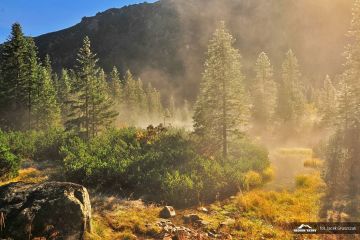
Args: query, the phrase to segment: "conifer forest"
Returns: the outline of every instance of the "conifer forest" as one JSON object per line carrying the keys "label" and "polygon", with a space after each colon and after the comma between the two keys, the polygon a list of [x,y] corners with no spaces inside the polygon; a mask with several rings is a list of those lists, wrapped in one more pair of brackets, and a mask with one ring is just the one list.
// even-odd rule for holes
{"label": "conifer forest", "polygon": [[[143,3],[108,10],[93,17],[84,17],[79,24],[68,29],[31,38],[20,21],[13,23],[8,37],[0,46],[0,239],[29,240],[65,239],[112,240],[159,239],[163,240],[210,239],[288,240],[297,239],[360,239],[360,0],[322,0],[316,1],[264,0],[189,1],[162,0],[151,3]],[[313,9],[326,12],[339,15],[315,19],[308,16]],[[323,230],[320,223],[324,226],[344,226],[348,229]],[[328,32],[333,38],[323,39]]]}

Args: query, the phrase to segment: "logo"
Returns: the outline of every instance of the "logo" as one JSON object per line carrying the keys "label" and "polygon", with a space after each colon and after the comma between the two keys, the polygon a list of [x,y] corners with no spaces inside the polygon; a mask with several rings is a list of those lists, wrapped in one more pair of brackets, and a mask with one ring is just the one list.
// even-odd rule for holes
{"label": "logo", "polygon": [[293,230],[294,233],[315,233],[318,231],[310,226],[311,225],[302,224],[300,226],[294,229]]}

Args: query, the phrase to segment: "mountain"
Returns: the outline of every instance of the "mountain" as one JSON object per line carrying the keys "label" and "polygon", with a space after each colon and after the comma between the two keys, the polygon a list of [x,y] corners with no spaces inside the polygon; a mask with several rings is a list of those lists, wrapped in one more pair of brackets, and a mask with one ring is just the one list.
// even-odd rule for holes
{"label": "mountain", "polygon": [[123,72],[128,68],[145,81],[149,81],[167,93],[172,92],[177,95],[193,100],[197,92],[207,44],[219,21],[224,20],[237,40],[236,44],[243,56],[244,70],[249,73],[248,81],[251,85],[251,68],[258,54],[262,51],[268,52],[275,66],[275,70],[281,69],[281,62],[286,51],[290,48],[294,50],[299,59],[305,78],[309,81],[318,82],[322,81],[325,74],[335,75],[340,72],[343,60],[341,56],[346,42],[345,34],[350,22],[352,0],[236,0],[161,0],[154,3],[146,3],[128,6],[119,9],[115,8],[99,13],[92,17],[84,17],[80,23],[72,27],[56,32],[46,34],[35,38],[41,56],[47,54],[51,56],[54,66],[58,70],[63,67],[72,67],[76,58],[76,53],[86,35],[90,37],[94,49],[100,59],[100,64],[107,72],[115,65]]}

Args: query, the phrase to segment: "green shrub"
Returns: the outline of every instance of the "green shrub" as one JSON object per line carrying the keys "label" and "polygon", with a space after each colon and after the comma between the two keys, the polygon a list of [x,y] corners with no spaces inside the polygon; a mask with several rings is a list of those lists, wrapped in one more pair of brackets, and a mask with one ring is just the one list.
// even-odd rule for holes
{"label": "green shrub", "polygon": [[60,148],[69,136],[63,129],[50,129],[46,131],[36,131],[16,132],[12,132],[6,133],[6,138],[8,142],[11,149],[14,153],[22,158],[30,158],[36,161],[53,160],[57,160],[61,159],[60,152]]}
{"label": "green shrub", "polygon": [[252,171],[248,171],[248,172],[244,174],[243,182],[243,186],[244,186],[246,190],[250,190],[250,189],[255,187],[259,187],[263,182],[261,175],[259,173]]}
{"label": "green shrub", "polygon": [[112,129],[86,142],[76,137],[67,139],[61,148],[61,153],[64,157],[64,166],[67,178],[72,181],[100,189],[104,187],[108,190],[130,192],[136,197],[141,197],[146,200],[164,202],[181,206],[192,205],[199,201],[206,202],[229,196],[235,194],[243,184],[243,173],[250,171],[261,172],[269,166],[267,151],[246,139],[238,140],[237,152],[232,152],[229,160],[223,161],[217,157],[205,156],[197,149],[198,143],[193,139],[191,134],[181,129],[170,128],[166,129],[160,126],[155,128],[150,126],[147,130],[134,128]]}
{"label": "green shrub", "polygon": [[20,166],[20,158],[11,152],[6,137],[3,132],[0,131],[0,180],[5,180],[9,179],[18,175],[18,173]]}

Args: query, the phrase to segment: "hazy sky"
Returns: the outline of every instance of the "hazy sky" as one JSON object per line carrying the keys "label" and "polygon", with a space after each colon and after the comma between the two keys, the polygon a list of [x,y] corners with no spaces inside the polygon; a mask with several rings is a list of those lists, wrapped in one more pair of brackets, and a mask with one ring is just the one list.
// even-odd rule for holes
{"label": "hazy sky", "polygon": [[[20,22],[26,35],[31,36],[37,36],[42,34],[59,30],[69,27],[79,22],[83,16],[92,16],[99,12],[115,7],[118,8],[126,5],[144,2],[145,0],[0,0],[0,43],[4,42],[9,35],[11,26],[14,22]],[[146,0],[148,2],[155,2],[155,0]]]}

